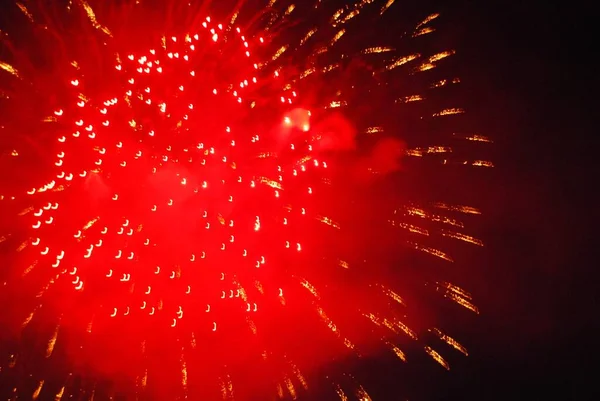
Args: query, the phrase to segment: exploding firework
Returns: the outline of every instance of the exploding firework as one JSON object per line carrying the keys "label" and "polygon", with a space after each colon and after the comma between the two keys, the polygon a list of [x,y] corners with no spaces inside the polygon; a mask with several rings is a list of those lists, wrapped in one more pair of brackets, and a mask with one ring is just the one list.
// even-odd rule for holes
{"label": "exploding firework", "polygon": [[[488,137],[448,130],[465,111],[445,102],[459,79],[434,72],[454,51],[413,52],[435,29],[436,13],[419,20],[388,45],[375,27],[398,4],[363,0],[347,6],[321,0],[296,5],[286,1],[191,2],[145,1],[94,4],[81,0],[50,6],[41,2],[15,2],[6,12],[16,19],[3,25],[2,81],[2,171],[0,245],[3,263],[2,324],[6,328],[0,374],[10,397],[101,399],[218,399],[311,398],[311,382],[324,383],[333,397],[372,399],[356,374],[339,367],[385,349],[403,364],[417,348],[447,370],[449,349],[467,354],[466,348],[424,317],[428,298],[446,298],[459,309],[479,313],[469,294],[440,273],[436,263],[453,263],[451,240],[482,247],[482,241],[465,233],[462,216],[480,215],[478,209],[413,195],[394,177],[401,176],[427,182],[432,172],[456,165],[492,167],[489,161],[466,159],[443,142],[486,144]],[[413,269],[393,266],[411,251],[429,269],[419,274]]]}

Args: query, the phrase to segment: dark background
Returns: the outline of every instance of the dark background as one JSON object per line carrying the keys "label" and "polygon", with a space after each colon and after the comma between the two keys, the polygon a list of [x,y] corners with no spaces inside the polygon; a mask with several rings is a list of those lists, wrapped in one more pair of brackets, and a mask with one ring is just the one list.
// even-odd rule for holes
{"label": "dark background", "polygon": [[591,63],[592,10],[576,3],[509,2],[484,2],[468,1],[447,10],[460,43],[458,49],[469,62],[462,81],[477,96],[469,110],[489,128],[487,134],[495,140],[495,184],[483,195],[487,216],[488,263],[479,274],[487,289],[481,300],[482,323],[473,339],[468,365],[444,379],[444,384],[432,390],[431,399],[501,400],[509,399],[587,400],[596,399],[597,390],[593,390],[597,293],[591,226],[596,215],[592,185],[594,147],[592,119],[595,113],[594,70]]}

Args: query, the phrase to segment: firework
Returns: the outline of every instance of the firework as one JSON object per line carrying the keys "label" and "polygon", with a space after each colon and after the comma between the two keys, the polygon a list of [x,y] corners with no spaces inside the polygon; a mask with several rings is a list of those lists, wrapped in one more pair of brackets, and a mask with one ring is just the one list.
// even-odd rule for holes
{"label": "firework", "polygon": [[[431,73],[454,51],[402,52],[433,32],[436,13],[411,26],[400,44],[380,45],[384,37],[360,34],[391,12],[394,2],[361,1],[341,7],[325,0],[299,6],[285,1],[191,2],[140,1],[109,5],[79,0],[53,6],[16,2],[11,10],[28,24],[25,32],[3,32],[6,58],[0,61],[2,89],[2,169],[11,173],[2,177],[2,241],[4,326],[9,328],[1,374],[11,384],[9,397],[100,399],[108,398],[199,399],[297,398],[311,393],[311,379],[327,382],[331,396],[371,400],[367,386],[337,366],[324,376],[317,373],[325,367],[359,359],[385,348],[403,364],[416,348],[447,370],[450,350],[467,355],[466,347],[418,314],[426,308],[414,305],[421,298],[446,298],[464,310],[479,313],[470,294],[441,275],[417,274],[410,269],[388,272],[401,255],[416,250],[425,265],[455,261],[447,241],[460,241],[480,248],[483,242],[467,233],[459,216],[480,214],[476,208],[397,195],[395,176],[406,175],[427,181],[428,174],[415,166],[493,166],[489,161],[466,159],[443,141],[491,142],[483,135],[451,133],[442,139],[441,119],[459,118],[465,110],[448,103],[427,100],[460,80]],[[424,131],[422,139],[387,132],[405,124]]]}

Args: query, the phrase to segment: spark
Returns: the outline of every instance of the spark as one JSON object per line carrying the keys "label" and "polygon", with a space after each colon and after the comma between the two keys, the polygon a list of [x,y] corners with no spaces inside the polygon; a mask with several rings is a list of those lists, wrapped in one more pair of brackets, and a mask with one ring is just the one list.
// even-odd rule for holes
{"label": "spark", "polygon": [[183,354],[181,357],[181,383],[183,388],[186,389],[188,385],[188,376],[187,365],[185,361]]}
{"label": "spark", "polygon": [[29,245],[29,241],[24,241],[16,248],[16,252],[22,252]]}
{"label": "spark", "polygon": [[32,15],[24,4],[23,4],[19,2],[16,3],[18,7],[27,17],[30,21],[30,22],[34,22],[33,16]]}
{"label": "spark", "polygon": [[447,370],[450,370],[449,364],[446,361],[439,353],[428,346],[425,347],[425,352],[429,355],[438,363]]}
{"label": "spark", "polygon": [[383,132],[383,128],[378,126],[373,126],[375,127],[370,127],[365,130],[365,133],[370,134],[379,133]]}
{"label": "spark", "polygon": [[288,46],[286,45],[281,47],[275,52],[276,53],[272,56],[271,61],[276,61],[288,48]]}
{"label": "spark", "polygon": [[289,6],[288,7],[285,12],[284,15],[284,17],[286,17],[290,15],[295,9],[295,5],[293,4]]}
{"label": "spark", "polygon": [[337,32],[337,33],[333,38],[329,44],[330,48],[331,47],[341,39],[341,38],[345,33],[346,32],[345,29],[342,29]]}
{"label": "spark", "polygon": [[433,64],[434,63],[455,54],[456,52],[453,50],[449,50],[451,51],[446,51],[438,53],[432,56],[428,59],[428,62]]}
{"label": "spark", "polygon": [[20,76],[17,69],[15,68],[11,65],[5,62],[0,61],[0,69],[1,69],[9,73],[18,78],[20,78]]}
{"label": "spark", "polygon": [[390,71],[396,68],[415,60],[420,57],[420,54],[414,54],[406,56],[397,58],[391,63],[385,66],[386,70]]}
{"label": "spark", "polygon": [[30,273],[35,267],[38,263],[38,261],[37,260],[32,263],[23,271],[22,276],[23,277],[24,277]]}
{"label": "spark", "polygon": [[328,217],[322,216],[317,216],[316,219],[322,223],[337,229],[340,229],[340,227],[339,223],[335,221]]}
{"label": "spark", "polygon": [[431,27],[425,27],[420,29],[413,34],[413,37],[416,37],[425,35],[431,33],[435,31],[435,29]]}
{"label": "spark", "polygon": [[308,383],[306,379],[299,368],[293,362],[289,362],[290,365],[299,382],[300,382],[305,390],[309,389],[308,388]]}
{"label": "spark", "polygon": [[455,84],[460,83],[460,79],[458,78],[454,78],[452,79],[444,79],[431,84],[430,88],[437,88],[445,86],[449,84]]}
{"label": "spark", "polygon": [[459,342],[443,333],[438,329],[434,328],[430,330],[432,332],[442,340],[455,349],[462,353],[466,356],[468,356],[468,353],[465,347],[460,344]]}
{"label": "spark", "polygon": [[383,285],[380,285],[384,293],[398,303],[404,306],[406,306],[405,302],[399,294],[388,288]]}
{"label": "spark", "polygon": [[428,16],[415,27],[418,29],[429,23],[439,17],[441,15],[438,13],[433,13],[435,14],[431,14]]}
{"label": "spark", "polygon": [[453,259],[446,253],[440,250],[422,245],[417,243],[412,242],[408,242],[408,244],[412,246],[413,248],[418,250],[429,254],[440,258],[449,262],[453,262]]}
{"label": "spark", "polygon": [[315,298],[319,300],[320,298],[320,296],[316,289],[311,283],[304,279],[302,280],[301,281],[301,285],[309,291]]}
{"label": "spark", "polygon": [[397,346],[391,343],[388,343],[388,345],[391,349],[394,354],[401,360],[404,362],[407,362],[406,356],[404,352]]}
{"label": "spark", "polygon": [[393,220],[390,220],[390,224],[393,226],[397,226],[404,229],[409,231],[409,232],[418,234],[426,236],[429,236],[429,231],[426,229],[410,224],[402,222],[397,222]]}
{"label": "spark", "polygon": [[333,15],[330,20],[330,24],[333,26],[336,26],[339,22],[339,20],[342,15],[345,11],[344,7],[340,9],[338,9]]}
{"label": "spark", "polygon": [[419,95],[410,95],[412,96],[407,96],[399,99],[396,101],[399,101],[403,103],[408,103],[413,102],[420,101],[424,100],[423,96]]}
{"label": "spark", "polygon": [[40,380],[40,381],[37,386],[32,395],[32,399],[35,400],[37,400],[39,396],[44,384],[44,380]]}
{"label": "spark", "polygon": [[[424,209],[412,206],[408,206],[404,209],[405,215],[417,217],[429,220],[433,222],[439,222],[445,224],[451,225],[457,227],[464,228],[464,224],[460,221],[450,218],[446,216],[437,215],[430,213]],[[400,225],[394,220],[390,220],[391,225]],[[399,211],[395,210],[393,215],[397,215]]]}
{"label": "spark", "polygon": [[304,46],[307,41],[317,32],[318,28],[314,28],[310,30],[309,30],[301,40],[300,42],[300,46]]}
{"label": "spark", "polygon": [[331,320],[323,309],[319,306],[317,306],[317,311],[321,319],[334,334],[339,338],[343,339],[343,343],[345,347],[351,350],[355,350],[355,345],[347,338],[343,337],[338,329],[337,325]]}
{"label": "spark", "polygon": [[362,385],[360,385],[356,393],[356,395],[359,401],[372,401],[372,399],[368,393],[366,391]]}
{"label": "spark", "polygon": [[55,401],[60,401],[62,398],[64,394],[65,390],[65,386],[62,386],[58,393],[57,393],[55,397]]}
{"label": "spark", "polygon": [[471,236],[465,234],[459,233],[454,232],[446,230],[442,230],[441,232],[443,236],[444,236],[456,239],[470,243],[479,246],[483,246],[483,242],[480,240]]}
{"label": "spark", "polygon": [[341,401],[347,401],[349,400],[342,388],[337,384],[335,384],[334,387],[337,394]]}
{"label": "spark", "polygon": [[494,167],[494,165],[491,161],[477,160],[470,163],[474,166],[481,167]]}
{"label": "spark", "polygon": [[471,214],[478,215],[482,212],[478,209],[473,207],[460,205],[451,205],[439,202],[440,203],[435,203],[433,206],[440,209],[444,209],[456,212],[458,212],[466,214]]}
{"label": "spark", "polygon": [[452,148],[444,146],[431,146],[433,147],[424,148],[420,148],[410,149],[406,151],[407,155],[412,156],[421,157],[426,154],[431,154],[448,153],[452,152]]}
{"label": "spark", "polygon": [[437,284],[437,292],[444,292],[444,297],[449,298],[457,304],[479,315],[479,309],[472,303],[472,299],[471,295],[463,290],[459,287],[450,283],[442,282]]}
{"label": "spark", "polygon": [[148,376],[148,372],[149,371],[145,370],[143,375],[140,379],[140,387],[145,388],[147,387]]}
{"label": "spark", "polygon": [[343,101],[333,101],[326,107],[329,108],[338,108],[342,107],[347,106],[347,102]]}
{"label": "spark", "polygon": [[493,143],[493,142],[489,137],[477,134],[467,135],[453,134],[457,137],[460,137],[470,141],[481,142],[489,143]]}
{"label": "spark", "polygon": [[364,49],[361,53],[366,55],[367,54],[378,54],[391,52],[395,51],[395,49],[391,47],[375,46],[377,47],[371,47]]}
{"label": "spark", "polygon": [[382,15],[394,4],[395,0],[388,0],[385,5],[384,5],[380,11],[380,15]]}
{"label": "spark", "polygon": [[93,27],[99,30],[100,30],[110,37],[112,37],[112,34],[109,29],[99,24],[97,20],[94,12],[90,5],[84,0],[80,0],[81,3]]}
{"label": "spark", "polygon": [[378,326],[382,326],[385,327],[396,334],[400,334],[401,331],[410,338],[414,340],[419,339],[416,333],[404,323],[397,319],[391,320],[385,318],[381,318],[372,313],[362,315]]}
{"label": "spark", "polygon": [[292,399],[296,400],[298,397],[298,395],[296,390],[290,378],[286,376],[284,380],[285,385],[288,391],[292,398]]}
{"label": "spark", "polygon": [[461,114],[465,113],[464,109],[458,108],[447,108],[449,109],[444,109],[439,112],[433,114],[434,117],[445,116]]}

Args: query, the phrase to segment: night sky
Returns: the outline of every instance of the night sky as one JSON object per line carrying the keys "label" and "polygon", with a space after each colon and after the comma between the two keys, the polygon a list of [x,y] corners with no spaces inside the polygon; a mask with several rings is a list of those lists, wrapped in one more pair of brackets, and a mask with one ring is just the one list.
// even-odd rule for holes
{"label": "night sky", "polygon": [[469,62],[463,81],[472,90],[474,103],[469,109],[488,127],[487,132],[495,140],[496,166],[493,185],[489,182],[482,194],[486,212],[487,261],[479,267],[478,293],[482,302],[481,325],[473,328],[476,332],[469,365],[460,372],[452,372],[444,389],[431,399],[501,400],[508,399],[590,400],[599,392],[592,388],[593,378],[594,333],[596,327],[597,273],[591,271],[597,263],[592,257],[593,248],[590,227],[598,213],[593,210],[595,196],[590,193],[594,146],[592,122],[595,95],[592,88],[594,71],[586,60],[590,57],[591,10],[579,6],[569,9],[539,2],[465,2],[462,6],[449,12],[455,20],[448,24],[459,28],[459,51]]}
{"label": "night sky", "polygon": [[[593,232],[587,228],[597,214],[589,187],[596,182],[589,177],[594,159],[591,119],[597,111],[593,101],[594,47],[585,43],[594,32],[594,25],[583,21],[591,15],[591,9],[562,9],[549,5],[501,2],[452,1],[440,6],[444,19],[439,28],[457,51],[456,67],[462,82],[466,109],[481,133],[494,139],[492,159],[496,167],[472,178],[469,187],[477,190],[473,197],[484,212],[483,219],[478,226],[487,250],[470,263],[466,288],[470,289],[482,314],[464,327],[456,327],[457,338],[466,343],[470,356],[453,364],[450,372],[412,365],[406,371],[410,381],[403,393],[411,400],[589,400],[598,398],[592,396],[595,339],[586,339],[594,335],[597,298],[596,273],[586,273],[598,264],[591,256]],[[388,383],[407,381],[403,372],[389,371],[378,361],[372,361],[378,368],[374,375],[385,376]],[[381,394],[393,393],[382,387]],[[386,399],[395,400],[395,394]]]}

